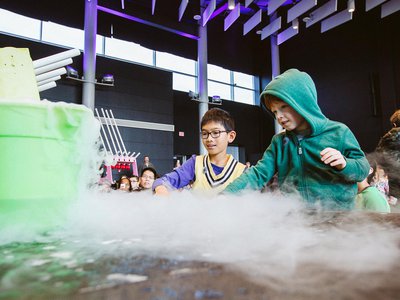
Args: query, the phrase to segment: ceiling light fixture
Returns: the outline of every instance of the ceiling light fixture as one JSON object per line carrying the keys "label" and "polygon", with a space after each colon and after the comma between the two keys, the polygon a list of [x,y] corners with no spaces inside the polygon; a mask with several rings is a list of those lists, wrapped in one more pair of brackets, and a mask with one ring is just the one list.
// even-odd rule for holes
{"label": "ceiling light fixture", "polygon": [[299,23],[297,18],[295,18],[292,22],[292,28],[294,29],[298,29],[299,27]]}
{"label": "ceiling light fixture", "polygon": [[348,12],[354,12],[355,10],[355,0],[348,0],[347,4],[347,8]]}
{"label": "ceiling light fixture", "polygon": [[111,74],[105,74],[102,78],[101,82],[105,84],[114,85],[114,76]]}
{"label": "ceiling light fixture", "polygon": [[77,78],[79,78],[79,74],[77,70],[70,66],[68,66],[66,67],[67,75],[68,77]]}
{"label": "ceiling light fixture", "polygon": [[229,10],[233,10],[235,7],[235,0],[228,0],[228,8]]}

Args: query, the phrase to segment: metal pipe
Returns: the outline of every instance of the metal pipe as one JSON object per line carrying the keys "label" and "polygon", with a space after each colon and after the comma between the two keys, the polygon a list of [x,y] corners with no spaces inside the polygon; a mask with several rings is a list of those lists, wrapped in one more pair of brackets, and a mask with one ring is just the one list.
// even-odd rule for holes
{"label": "metal pipe", "polygon": [[[207,25],[203,26],[201,25],[201,21],[199,21],[199,27],[198,52],[198,81],[199,105],[199,131],[201,130],[200,125],[201,119],[208,109],[208,83],[207,64],[208,60],[207,45]],[[201,137],[199,133],[199,153],[204,155],[208,153],[207,152],[202,143]],[[206,5],[205,0],[201,0],[201,14],[203,14],[204,8]]]}
{"label": "metal pipe", "polygon": [[105,110],[105,112],[110,123],[112,132],[115,138],[115,140],[117,144],[119,151],[118,155],[123,155],[123,151],[122,150],[116,133],[110,117],[108,111],[109,110]]}
{"label": "metal pipe", "polygon": [[[105,137],[109,151],[112,154],[110,155],[114,155],[111,148],[109,141],[104,128],[102,122],[100,118],[99,112],[98,111],[96,107],[95,110],[95,111],[99,121],[100,121],[101,130],[103,133],[103,134]],[[103,139],[100,134],[100,136],[103,144],[103,145],[106,149],[106,153],[107,151],[107,149],[105,144],[104,143]]]}
{"label": "metal pipe", "polygon": [[50,82],[45,84],[38,87],[38,91],[40,92],[53,88],[57,86],[55,82],[53,81],[54,82]]}
{"label": "metal pipe", "polygon": [[82,102],[84,105],[93,110],[95,106],[95,82],[96,60],[96,45],[97,23],[97,0],[86,0],[85,3],[84,35],[84,46],[83,69],[83,76],[85,80],[83,83]]}
{"label": "metal pipe", "polygon": [[37,86],[40,86],[50,82],[56,81],[62,78],[60,77],[62,76],[56,76],[45,80],[37,82]]}
{"label": "metal pipe", "polygon": [[115,155],[118,155],[118,151],[116,147],[112,136],[111,131],[109,127],[107,119],[103,108],[101,108],[101,111],[103,115],[103,118],[105,122],[109,136],[111,140],[115,153]]}
{"label": "metal pipe", "polygon": [[63,67],[67,65],[72,64],[73,60],[71,58],[67,58],[69,59],[66,59],[49,64],[42,67],[36,68],[34,70],[35,75],[37,75],[45,73],[50,71],[56,69]]}
{"label": "metal pipe", "polygon": [[[279,47],[277,43],[277,35],[276,33],[271,35],[270,40],[271,53],[272,75],[272,79],[279,75],[280,73],[280,58]],[[282,127],[279,124],[275,118],[275,132],[276,134],[282,131]],[[275,12],[271,15],[270,19],[270,23],[271,22],[278,18],[278,16],[277,12]]]}
{"label": "metal pipe", "polygon": [[127,155],[127,151],[126,150],[125,145],[119,131],[119,129],[114,117],[112,110],[110,108],[110,113],[116,129],[117,133],[122,145],[123,149],[124,150],[123,155]]}
{"label": "metal pipe", "polygon": [[55,70],[42,74],[36,76],[36,81],[39,82],[46,80],[53,77],[60,76],[67,73],[65,68],[61,68],[56,70]]}
{"label": "metal pipe", "polygon": [[33,68],[36,69],[56,62],[62,60],[70,58],[77,56],[81,53],[79,49],[72,49],[60,53],[43,58],[33,61]]}

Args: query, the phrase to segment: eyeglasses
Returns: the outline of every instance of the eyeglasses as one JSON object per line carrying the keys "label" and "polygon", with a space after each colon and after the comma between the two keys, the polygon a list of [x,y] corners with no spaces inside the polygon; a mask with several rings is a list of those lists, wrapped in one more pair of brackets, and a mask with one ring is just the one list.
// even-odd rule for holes
{"label": "eyeglasses", "polygon": [[201,138],[203,139],[207,139],[210,134],[212,138],[216,138],[220,137],[220,134],[224,132],[229,132],[227,131],[216,130],[209,132],[205,131],[201,131]]}
{"label": "eyeglasses", "polygon": [[142,178],[147,179],[154,180],[154,177],[152,176],[145,175],[143,176],[142,177]]}

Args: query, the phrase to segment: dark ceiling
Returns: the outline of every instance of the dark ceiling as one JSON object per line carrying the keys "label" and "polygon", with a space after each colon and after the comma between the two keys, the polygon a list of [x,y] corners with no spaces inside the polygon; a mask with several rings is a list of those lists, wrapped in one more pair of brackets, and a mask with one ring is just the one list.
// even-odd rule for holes
{"label": "dark ceiling", "polygon": [[[243,24],[259,9],[266,11],[268,7],[268,0],[254,0],[248,8],[244,7],[244,0],[240,0],[241,6],[241,16],[228,30],[224,32],[224,19],[230,12],[227,8],[227,0],[216,0],[218,14],[207,23],[208,47],[208,63],[216,64],[234,70],[254,74],[261,74],[262,70],[270,70],[270,42],[269,38],[262,41],[256,31],[266,26],[270,22],[267,12],[263,13],[262,22],[245,36],[243,36]],[[104,36],[111,36],[111,26],[114,37],[134,42],[149,48],[172,53],[192,59],[197,59],[197,41],[157,28],[122,18],[99,10],[98,15],[98,33]],[[181,22],[178,21],[178,13],[181,0],[156,0],[155,11],[152,15],[152,0],[98,0],[98,5],[162,26],[198,36],[198,23],[192,18],[201,12],[200,0],[190,0]],[[1,0],[0,7],[28,16],[43,20],[47,20],[77,28],[83,29],[85,0],[72,0],[68,1],[52,0]],[[301,1],[298,0],[289,0],[278,9],[278,15],[282,17],[282,30],[291,26],[286,23],[287,10]],[[352,21],[346,24],[362,21],[362,16],[366,14],[364,2],[356,1],[357,8]],[[321,37],[319,26],[312,26],[306,30],[308,35],[312,34],[317,38]],[[345,9],[347,5],[347,0],[338,0],[338,11]],[[318,1],[317,7],[325,4],[327,0]],[[305,12],[300,18],[308,16],[309,12]],[[301,35],[305,28],[301,28],[299,35]],[[374,14],[378,15],[379,11],[375,10]],[[300,27],[305,27],[301,21]],[[206,5],[210,0],[205,0]],[[375,18],[379,21],[379,15]],[[370,19],[368,25],[371,26]]]}
{"label": "dark ceiling", "polygon": [[[217,9],[220,8],[220,13],[208,23],[208,58],[210,63],[217,64],[235,70],[250,73],[256,73],[261,61],[269,62],[269,45],[267,41],[261,42],[259,36],[254,31],[245,36],[242,35],[244,22],[260,7],[266,8],[266,0],[258,1],[258,4],[253,3],[250,7],[241,9],[241,18],[236,22],[224,33],[223,22],[228,13],[226,1],[217,0]],[[113,29],[113,37],[135,42],[149,48],[172,53],[193,59],[197,59],[197,41],[190,39],[156,28],[99,11],[98,16],[98,33],[104,36],[111,36],[111,25]],[[152,13],[152,0],[125,0],[123,9],[121,0],[98,0],[98,5],[112,9],[159,25],[189,33],[198,36],[198,25],[193,16],[200,13],[200,0],[190,0],[181,22],[178,21],[178,13],[181,0],[157,0],[153,16]],[[33,1],[29,0],[1,0],[0,7],[24,15],[46,21],[50,21],[77,28],[83,29],[85,0],[60,1],[40,0]]]}

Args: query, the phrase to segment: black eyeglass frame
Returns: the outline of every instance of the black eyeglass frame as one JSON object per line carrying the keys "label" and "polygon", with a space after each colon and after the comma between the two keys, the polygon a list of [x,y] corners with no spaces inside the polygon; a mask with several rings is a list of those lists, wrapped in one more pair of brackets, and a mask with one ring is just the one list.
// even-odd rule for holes
{"label": "black eyeglass frame", "polygon": [[212,138],[216,138],[220,137],[221,133],[225,132],[228,133],[231,131],[223,130],[225,131],[221,130],[214,130],[210,132],[205,131],[201,131],[200,134],[202,139],[209,139],[207,138],[211,135]]}

